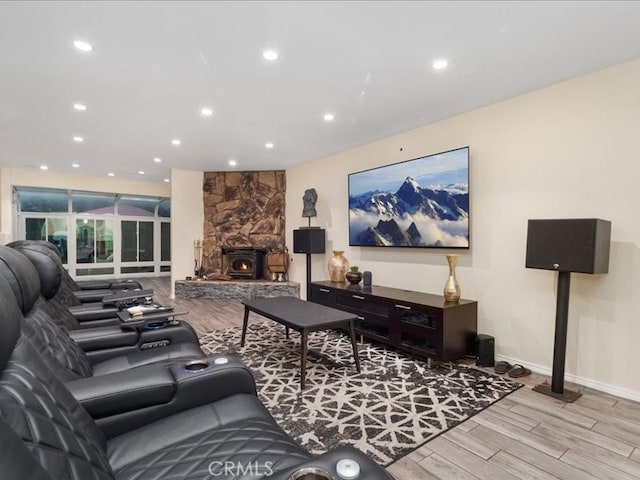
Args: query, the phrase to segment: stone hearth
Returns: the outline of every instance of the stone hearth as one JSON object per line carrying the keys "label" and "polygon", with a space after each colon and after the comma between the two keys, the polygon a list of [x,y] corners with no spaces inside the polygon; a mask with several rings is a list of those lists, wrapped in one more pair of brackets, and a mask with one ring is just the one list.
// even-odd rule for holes
{"label": "stone hearth", "polygon": [[289,296],[300,297],[300,284],[296,282],[276,282],[264,280],[213,281],[195,281],[179,280],[175,282],[175,294],[176,298],[196,298],[219,299],[237,299],[239,300],[261,298],[269,298],[283,296]]}

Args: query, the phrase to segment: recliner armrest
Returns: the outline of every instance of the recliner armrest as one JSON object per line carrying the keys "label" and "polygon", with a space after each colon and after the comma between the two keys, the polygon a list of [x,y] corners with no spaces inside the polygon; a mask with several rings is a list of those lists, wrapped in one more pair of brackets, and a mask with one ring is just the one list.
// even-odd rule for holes
{"label": "recliner armrest", "polygon": [[347,459],[358,463],[360,470],[359,479],[368,480],[394,480],[394,477],[362,452],[350,446],[342,446],[318,456],[294,467],[286,470],[279,471],[271,476],[269,476],[269,480],[288,480],[293,473],[301,469],[309,467],[316,467],[326,471],[335,479],[344,478],[338,475],[337,468],[337,463],[341,460]]}
{"label": "recliner armrest", "polygon": [[115,290],[132,289],[140,289],[142,288],[141,284],[137,281],[129,279],[115,279],[111,280],[76,280],[76,285],[82,290],[107,289]]}
{"label": "recliner armrest", "polygon": [[133,330],[124,330],[118,326],[109,326],[103,327],[89,328],[69,331],[68,334],[85,352],[115,348],[127,346],[133,346],[137,344],[139,336],[137,332]]}
{"label": "recliner armrest", "polygon": [[114,306],[106,307],[101,303],[85,303],[68,307],[68,309],[71,313],[80,323],[93,321],[110,319],[116,323],[120,323],[117,317],[118,309]]}
{"label": "recliner armrest", "polygon": [[103,297],[106,295],[110,295],[114,292],[112,290],[107,288],[108,289],[99,289],[79,290],[73,292],[74,296],[82,303],[102,302]]}
{"label": "recliner armrest", "polygon": [[80,290],[98,290],[111,289],[112,282],[109,280],[95,280],[77,281],[76,279],[76,284]]}
{"label": "recliner armrest", "polygon": [[[126,372],[137,372],[138,378],[142,378],[147,375],[147,371],[154,372],[154,368],[164,368],[167,375],[172,378],[175,391],[172,399],[168,402],[151,404],[145,407],[118,412],[96,419],[96,422],[108,439],[171,415],[220,400],[236,393],[257,394],[254,379],[249,369],[238,359],[230,355],[216,355],[201,359],[211,364],[205,369],[198,372],[190,372],[183,370],[187,362],[180,360],[167,366],[160,366],[154,365],[135,368]],[[116,378],[119,373],[102,375],[94,378],[100,382],[109,385],[112,377]],[[215,358],[226,357],[229,363],[223,364],[215,364]],[[78,380],[73,383],[82,381]]]}
{"label": "recliner armrest", "polygon": [[154,293],[152,289],[136,289],[132,290],[126,290],[120,291],[106,295],[102,298],[102,302],[104,306],[111,305],[116,305],[131,301],[135,301],[144,298],[149,297],[153,297]]}
{"label": "recliner armrest", "polygon": [[93,418],[97,419],[137,410],[156,405],[166,404],[175,398],[177,385],[174,378],[169,371],[161,366],[150,366],[143,369],[133,369],[103,376],[85,378],[65,383],[68,389]]}

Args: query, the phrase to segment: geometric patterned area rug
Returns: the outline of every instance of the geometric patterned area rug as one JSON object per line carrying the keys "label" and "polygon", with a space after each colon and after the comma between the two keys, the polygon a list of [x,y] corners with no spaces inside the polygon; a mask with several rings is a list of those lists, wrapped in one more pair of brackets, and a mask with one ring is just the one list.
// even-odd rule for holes
{"label": "geometric patterned area rug", "polygon": [[200,340],[206,353],[234,353],[250,367],[255,377],[259,396],[279,425],[290,435],[312,453],[319,454],[343,444],[352,445],[384,466],[409,453],[434,437],[459,424],[520,387],[520,383],[472,368],[448,363],[427,367],[427,363],[378,345],[358,342],[361,373],[356,372],[349,337],[337,331],[309,333],[305,390],[300,391],[300,335],[292,330],[286,340],[284,327],[274,322],[250,322],[244,347],[240,348],[241,328],[232,328],[201,335]]}

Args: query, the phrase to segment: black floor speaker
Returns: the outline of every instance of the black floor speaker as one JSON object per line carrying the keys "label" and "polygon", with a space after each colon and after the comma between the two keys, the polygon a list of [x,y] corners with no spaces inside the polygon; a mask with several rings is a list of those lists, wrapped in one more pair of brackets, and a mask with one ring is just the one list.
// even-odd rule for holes
{"label": "black floor speaker", "polygon": [[476,366],[490,367],[494,366],[494,360],[495,340],[492,336],[484,334],[478,334],[476,338]]}

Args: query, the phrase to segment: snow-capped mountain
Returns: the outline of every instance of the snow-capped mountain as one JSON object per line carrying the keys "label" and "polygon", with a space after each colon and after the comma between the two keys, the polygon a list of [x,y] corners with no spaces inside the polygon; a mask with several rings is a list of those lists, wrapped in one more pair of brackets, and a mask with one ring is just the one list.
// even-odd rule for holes
{"label": "snow-capped mountain", "polygon": [[[449,186],[440,186],[436,189],[422,187],[411,177],[407,177],[396,192],[369,192],[356,196],[350,197],[351,237],[356,245],[431,246],[440,246],[440,239],[425,239],[418,225],[430,219],[436,222],[468,222],[469,198],[466,185],[457,184]],[[400,225],[409,225],[404,230]],[[369,222],[362,222],[365,217]],[[358,218],[362,221],[352,221]]]}

